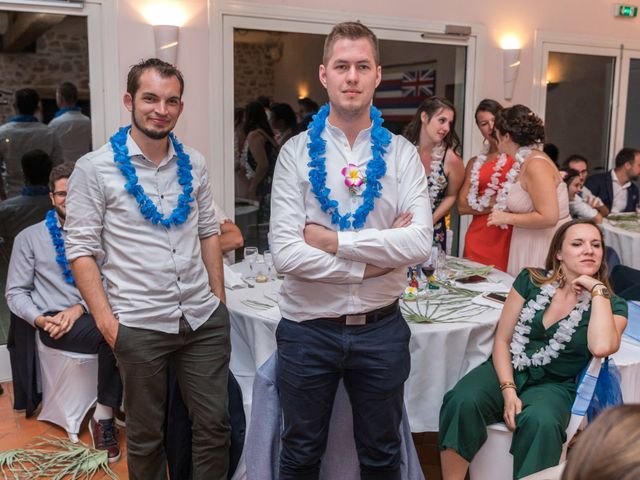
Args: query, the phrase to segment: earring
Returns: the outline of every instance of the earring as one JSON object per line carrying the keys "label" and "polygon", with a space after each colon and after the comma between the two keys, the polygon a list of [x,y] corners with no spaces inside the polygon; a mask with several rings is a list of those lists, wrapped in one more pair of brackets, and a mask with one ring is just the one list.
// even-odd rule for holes
{"label": "earring", "polygon": [[562,264],[561,263],[558,267],[557,272],[557,278],[560,285],[561,286],[563,286],[565,282],[566,278],[562,268]]}

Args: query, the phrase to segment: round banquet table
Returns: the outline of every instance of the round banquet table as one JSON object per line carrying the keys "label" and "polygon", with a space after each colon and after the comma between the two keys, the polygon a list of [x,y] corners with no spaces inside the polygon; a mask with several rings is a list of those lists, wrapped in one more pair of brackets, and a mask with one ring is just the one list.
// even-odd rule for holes
{"label": "round banquet table", "polygon": [[[444,394],[465,374],[488,358],[491,352],[494,332],[500,315],[500,308],[487,308],[467,323],[439,323],[425,324],[408,322],[413,336],[410,341],[411,363],[411,372],[405,384],[405,403],[412,432],[438,432],[438,416]],[[230,312],[232,352],[230,365],[243,390],[246,410],[250,412],[251,388],[256,370],[267,360],[276,349],[275,330],[281,317],[277,306],[261,310],[243,303],[248,300],[270,304],[277,299],[281,281],[277,280],[248,287],[227,291],[227,306]],[[503,283],[507,287],[511,287],[514,278],[503,272],[494,269],[489,276],[490,281]],[[234,272],[247,274],[248,266],[244,263],[238,263],[231,267]]]}
{"label": "round banquet table", "polygon": [[[604,237],[606,245],[613,248],[618,254],[620,258],[621,264],[640,270],[640,222],[636,231],[625,227],[625,222],[617,222],[604,219],[602,225],[604,233]],[[640,219],[638,215],[633,213],[623,215],[632,218]],[[623,217],[619,214],[613,214],[614,218]]]}

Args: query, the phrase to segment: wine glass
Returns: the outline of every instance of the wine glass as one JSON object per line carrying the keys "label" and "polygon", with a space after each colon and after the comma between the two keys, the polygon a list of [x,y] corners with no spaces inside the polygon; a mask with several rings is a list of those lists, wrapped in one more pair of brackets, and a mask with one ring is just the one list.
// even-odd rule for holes
{"label": "wine glass", "polygon": [[451,272],[447,264],[446,253],[442,250],[439,249],[437,256],[436,266],[434,274],[435,277],[438,282],[444,284],[450,280]]}
{"label": "wine glass", "polygon": [[267,269],[267,275],[270,281],[274,278],[273,272],[274,270],[273,258],[271,253],[270,250],[265,250],[263,253],[264,262]]}
{"label": "wine glass", "polygon": [[258,247],[244,247],[244,259],[248,262],[251,274],[250,278],[254,278],[254,266],[257,259],[258,251]]}

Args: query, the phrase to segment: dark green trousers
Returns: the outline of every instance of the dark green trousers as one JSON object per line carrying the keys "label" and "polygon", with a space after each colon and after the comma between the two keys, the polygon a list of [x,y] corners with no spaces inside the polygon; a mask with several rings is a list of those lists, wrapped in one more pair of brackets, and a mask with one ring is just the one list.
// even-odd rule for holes
{"label": "dark green trousers", "polygon": [[[552,382],[544,378],[537,380],[517,378],[515,383],[524,385],[518,393],[523,405],[522,411],[516,418],[516,427],[513,436],[510,452],[513,456],[514,466],[514,478],[520,478],[557,464],[561,454],[562,446],[566,439],[566,430],[570,417],[570,412],[575,396],[575,384],[571,382]],[[504,403],[497,376],[491,358],[466,375],[445,395],[443,405],[440,412],[439,431],[439,450],[452,449],[470,462],[487,438],[486,426],[503,421]],[[523,372],[516,375],[520,377],[528,373]]]}
{"label": "dark green trousers", "polygon": [[127,457],[130,480],[164,480],[167,476],[167,460],[164,448],[164,428],[167,397],[167,377],[169,357],[174,354],[177,380],[192,423],[192,455],[194,480],[223,480],[227,479],[229,438],[230,433],[227,390],[230,341],[228,312],[225,305],[221,304],[203,325],[193,331],[185,320],[180,319],[179,334],[171,334],[120,325],[114,350],[117,358],[124,385],[125,408],[127,416]]}

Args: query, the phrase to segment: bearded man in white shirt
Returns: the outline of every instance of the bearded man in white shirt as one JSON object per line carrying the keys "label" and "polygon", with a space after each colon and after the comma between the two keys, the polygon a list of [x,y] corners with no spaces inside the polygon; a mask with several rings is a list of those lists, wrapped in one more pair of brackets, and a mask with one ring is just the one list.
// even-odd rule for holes
{"label": "bearded man in white shirt", "polygon": [[[174,66],[157,59],[149,59],[131,67],[123,104],[132,114],[132,125],[122,128],[101,148],[80,158],[69,181],[66,230],[67,255],[77,284],[107,342],[113,347],[123,379],[127,417],[127,454],[129,478],[133,480],[163,480],[167,475],[166,454],[162,446],[167,392],[167,372],[170,355],[175,358],[176,375],[192,424],[193,479],[222,480],[227,478],[229,438],[227,388],[230,347],[228,312],[224,304],[224,287],[219,232],[205,160],[197,151],[181,145],[171,133],[182,111],[184,82],[181,73]],[[103,289],[96,260],[104,260],[101,270],[107,283],[107,292]]]}
{"label": "bearded man in white shirt", "polygon": [[330,414],[339,379],[343,379],[353,407],[354,433],[363,479],[400,479],[400,425],[403,405],[403,386],[410,370],[409,329],[398,310],[398,299],[406,283],[406,266],[421,263],[429,256],[433,232],[426,178],[414,145],[383,128],[379,112],[371,106],[374,91],[381,79],[377,38],[367,27],[354,21],[336,25],[325,41],[323,64],[319,68],[319,79],[328,91],[329,102],[317,114],[308,130],[289,140],[280,151],[272,189],[270,244],[277,270],[285,275],[280,305],[283,318],[277,329],[278,356],[277,383],[284,419],[279,479],[318,479],[321,458],[326,446]]}

